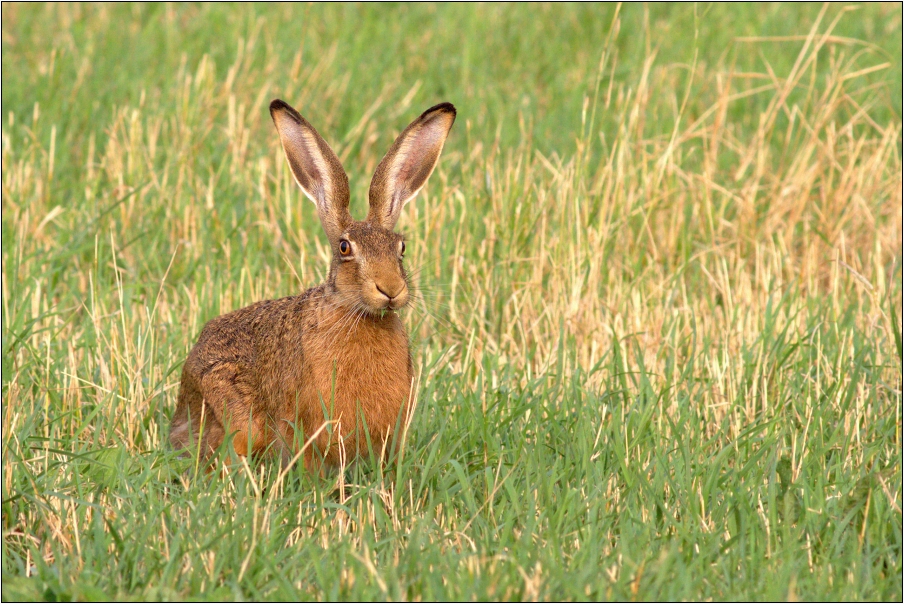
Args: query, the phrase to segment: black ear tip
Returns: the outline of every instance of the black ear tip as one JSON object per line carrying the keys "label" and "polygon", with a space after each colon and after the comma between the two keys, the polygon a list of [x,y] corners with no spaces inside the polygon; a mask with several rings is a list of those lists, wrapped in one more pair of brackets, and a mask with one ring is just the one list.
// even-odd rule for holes
{"label": "black ear tip", "polygon": [[280,99],[274,99],[270,104],[269,110],[270,112],[271,118],[275,119],[276,113],[281,111],[285,112],[293,118],[298,123],[302,123],[303,119],[297,111],[287,103]]}
{"label": "black ear tip", "polygon": [[275,99],[271,101],[269,108],[271,115],[276,111],[289,107],[287,103],[286,103],[280,99]]}
{"label": "black ear tip", "polygon": [[425,111],[423,115],[425,116],[432,113],[439,112],[444,113],[451,114],[453,118],[457,115],[457,111],[453,104],[446,102],[442,102],[432,107]]}

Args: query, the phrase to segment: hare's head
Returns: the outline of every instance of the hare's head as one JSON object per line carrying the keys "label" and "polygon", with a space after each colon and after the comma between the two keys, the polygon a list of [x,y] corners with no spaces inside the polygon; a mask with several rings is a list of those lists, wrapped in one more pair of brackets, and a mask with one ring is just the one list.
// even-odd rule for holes
{"label": "hare's head", "polygon": [[434,169],[456,115],[455,107],[448,103],[439,104],[427,110],[401,133],[376,169],[369,190],[369,213],[364,221],[354,221],[349,212],[350,195],[347,176],[336,155],[320,135],[297,111],[281,100],[274,100],[270,106],[270,112],[280,136],[292,174],[305,195],[315,203],[319,217],[332,248],[332,259],[328,282],[338,292],[337,301],[347,308],[372,314],[398,309],[406,305],[409,299],[407,276],[401,263],[406,248],[403,237],[393,231],[404,205],[417,195]]}

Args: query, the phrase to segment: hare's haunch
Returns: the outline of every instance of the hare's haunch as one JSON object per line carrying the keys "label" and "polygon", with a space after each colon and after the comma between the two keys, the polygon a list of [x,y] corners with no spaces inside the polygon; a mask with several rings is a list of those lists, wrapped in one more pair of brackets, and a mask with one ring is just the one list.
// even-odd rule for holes
{"label": "hare's haunch", "polygon": [[380,456],[397,443],[394,433],[408,422],[413,372],[406,331],[396,311],[409,303],[409,282],[402,263],[405,247],[402,236],[392,231],[405,204],[417,195],[434,169],[457,112],[449,102],[433,106],[412,122],[398,137],[377,168],[369,189],[369,213],[364,221],[354,221],[349,214],[349,181],[335,153],[318,133],[298,112],[281,100],[274,100],[269,107],[293,176],[305,195],[314,202],[332,249],[332,260],[326,282],[297,296],[259,302],[208,321],[184,365],[177,407],[170,430],[170,442],[176,449],[200,449],[201,456],[209,456],[231,433],[235,451],[242,456],[273,451],[289,459],[308,439],[317,434],[303,455],[305,467],[312,471],[349,462],[370,450]]}

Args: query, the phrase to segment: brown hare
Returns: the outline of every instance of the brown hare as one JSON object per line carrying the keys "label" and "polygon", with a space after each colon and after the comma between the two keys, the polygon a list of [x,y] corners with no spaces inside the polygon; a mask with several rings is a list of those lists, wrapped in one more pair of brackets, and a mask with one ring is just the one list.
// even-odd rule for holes
{"label": "brown hare", "polygon": [[410,299],[408,278],[403,266],[404,239],[393,230],[404,205],[418,194],[435,168],[457,112],[452,104],[443,103],[426,110],[399,135],[375,171],[369,190],[369,211],[364,221],[353,220],[348,210],[350,197],[347,175],[333,150],[298,112],[281,100],[273,100],[269,110],[280,137],[291,172],[305,195],[313,201],[333,252],[327,281],[296,296],[259,302],[208,321],[184,363],[176,412],[170,430],[170,442],[175,449],[199,449],[203,458],[209,456],[232,433],[235,453],[249,456],[273,451],[286,460],[295,456],[307,440],[315,436],[301,455],[306,469],[321,473],[325,466],[337,466],[373,451],[378,457],[397,445],[400,430],[409,420],[413,372],[407,333],[397,313]]}

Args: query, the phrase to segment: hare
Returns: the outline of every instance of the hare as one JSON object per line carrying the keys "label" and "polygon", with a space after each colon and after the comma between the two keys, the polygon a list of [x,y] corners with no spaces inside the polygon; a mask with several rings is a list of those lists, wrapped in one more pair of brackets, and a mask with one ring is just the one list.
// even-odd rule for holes
{"label": "hare", "polygon": [[457,112],[451,103],[441,103],[425,111],[400,134],[376,169],[369,190],[369,211],[364,221],[353,220],[348,209],[350,198],[348,178],[336,155],[320,135],[296,110],[278,98],[269,107],[294,179],[316,208],[333,253],[326,282],[295,296],[262,301],[208,321],[184,363],[177,406],[170,429],[170,443],[177,451],[199,447],[201,456],[208,457],[231,433],[235,453],[244,456],[273,452],[288,460],[302,450],[303,465],[310,471],[322,473],[327,466],[339,466],[371,451],[380,456],[398,445],[399,432],[409,421],[413,371],[407,332],[397,313],[410,299],[408,278],[403,265],[404,237],[392,231],[404,205],[417,195],[435,168]]}

